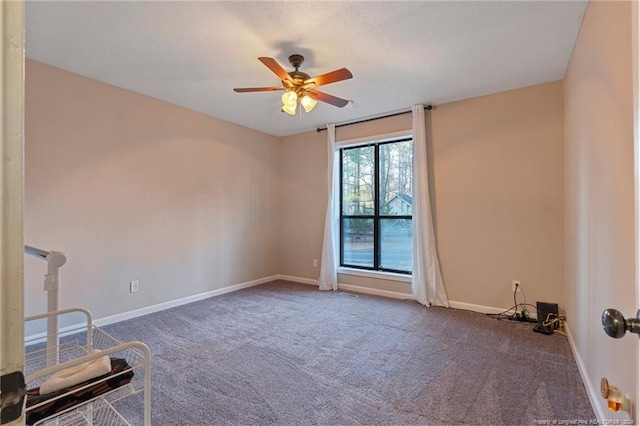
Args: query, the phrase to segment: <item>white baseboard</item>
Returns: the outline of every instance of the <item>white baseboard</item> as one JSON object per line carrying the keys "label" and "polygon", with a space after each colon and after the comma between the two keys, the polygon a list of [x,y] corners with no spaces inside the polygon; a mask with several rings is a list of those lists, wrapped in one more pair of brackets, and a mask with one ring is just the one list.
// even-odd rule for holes
{"label": "white baseboard", "polygon": [[397,299],[408,300],[406,299],[412,300],[413,296],[410,294],[391,291],[373,288],[354,285],[338,283],[339,290],[343,290],[347,291],[360,293],[379,296]]}
{"label": "white baseboard", "polygon": [[280,275],[275,275],[266,277],[209,291],[186,297],[161,303],[127,312],[106,317],[94,320],[95,326],[104,326],[126,320],[149,314],[190,303],[236,291],[277,280]]}
{"label": "white baseboard", "polygon": [[[63,327],[60,327],[57,337],[60,338],[72,335],[79,333],[86,333],[87,329],[86,321],[84,324],[76,324]],[[47,342],[47,332],[39,332],[34,334],[29,335],[25,335],[25,346],[28,346]]]}
{"label": "white baseboard", "polygon": [[[262,284],[280,279],[280,274],[266,277],[198,294],[149,306],[134,310],[98,319],[93,319],[92,323],[99,327],[108,325],[175,307],[217,296]],[[84,324],[74,324],[60,328],[60,337],[76,333],[83,330]],[[46,332],[40,332],[25,336],[25,342],[31,344],[40,343],[46,341]]]}
{"label": "white baseboard", "polygon": [[[343,284],[339,283],[338,285],[339,289],[347,291],[379,296],[397,299],[413,299],[413,295],[403,293],[360,286],[347,284]],[[279,279],[293,282],[318,286],[318,281],[311,279],[285,275],[279,275]]]}
{"label": "white baseboard", "polygon": [[451,308],[458,309],[467,310],[475,312],[483,313],[488,314],[498,314],[502,313],[506,311],[506,309],[482,305],[468,303],[464,302],[450,301],[449,303]]}
{"label": "white baseboard", "polygon": [[309,285],[318,286],[318,280],[311,279],[279,274],[281,275],[277,275],[277,279]]}
{"label": "white baseboard", "polygon": [[[413,299],[412,294],[391,291],[355,285],[338,283],[338,285],[340,290],[392,298],[396,299],[407,300]],[[506,309],[462,302],[450,301],[450,307],[456,309],[462,309],[482,313],[486,313],[497,314],[505,312]],[[317,286],[318,284],[317,280],[287,275],[279,275],[278,278],[284,280],[298,283],[314,285]]]}
{"label": "white baseboard", "polygon": [[578,350],[567,322],[565,320],[565,328],[569,344],[572,351],[582,379],[584,384],[593,410],[596,415],[599,424],[607,424],[607,418],[600,402],[600,398],[601,398],[599,390],[596,390],[588,377],[586,367]]}

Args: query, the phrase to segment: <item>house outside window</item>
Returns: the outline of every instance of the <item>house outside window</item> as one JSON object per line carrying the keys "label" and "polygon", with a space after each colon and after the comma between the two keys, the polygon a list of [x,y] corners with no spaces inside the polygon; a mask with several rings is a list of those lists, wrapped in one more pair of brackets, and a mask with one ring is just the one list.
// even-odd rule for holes
{"label": "house outside window", "polygon": [[360,146],[340,149],[340,266],[368,270],[410,274],[412,270],[412,232],[413,142],[411,137]]}

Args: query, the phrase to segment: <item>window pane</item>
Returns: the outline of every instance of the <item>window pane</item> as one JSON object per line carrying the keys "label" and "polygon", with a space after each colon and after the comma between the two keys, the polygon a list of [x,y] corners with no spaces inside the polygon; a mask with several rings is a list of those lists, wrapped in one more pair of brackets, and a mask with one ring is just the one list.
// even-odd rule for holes
{"label": "window pane", "polygon": [[380,219],[380,268],[411,272],[412,270],[412,219]]}
{"label": "window pane", "polygon": [[413,158],[413,142],[410,140],[401,142],[389,143],[380,145],[379,159],[379,191],[380,215],[412,215],[412,202]]}
{"label": "window pane", "polygon": [[342,157],[342,197],[343,202],[342,209],[343,214],[348,215],[374,215],[374,146],[367,146],[358,148],[344,149]]}
{"label": "window pane", "polygon": [[374,266],[373,260],[374,246],[374,223],[373,219],[352,219],[343,219],[343,264],[348,265],[370,267]]}

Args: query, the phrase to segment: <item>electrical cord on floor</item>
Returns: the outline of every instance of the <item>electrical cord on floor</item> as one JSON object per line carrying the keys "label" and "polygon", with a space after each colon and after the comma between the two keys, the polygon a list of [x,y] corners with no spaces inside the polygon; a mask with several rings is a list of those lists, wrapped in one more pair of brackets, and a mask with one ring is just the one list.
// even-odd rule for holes
{"label": "electrical cord on floor", "polygon": [[[534,331],[540,332],[544,334],[550,335],[554,333],[558,333],[566,337],[567,337],[565,326],[566,318],[565,316],[559,316],[553,313],[548,313],[544,321],[534,328]],[[524,321],[528,322],[517,317],[518,313],[518,308],[524,306],[529,306],[535,308],[537,312],[537,317],[539,318],[543,315],[537,308],[536,306],[526,303],[518,303],[509,309],[498,314],[485,314],[488,316],[499,320]],[[513,314],[507,314],[513,311]]]}
{"label": "electrical cord on floor", "polygon": [[[521,284],[516,284],[513,293],[514,306],[498,314],[486,314],[489,316],[501,320],[505,319],[510,320],[514,320],[526,322],[537,322],[531,318],[527,306],[532,307],[536,309],[536,318],[540,317],[540,312],[538,311],[537,306],[526,303],[526,294]],[[517,298],[517,292],[519,288],[523,295],[523,303],[518,303]]]}
{"label": "electrical cord on floor", "polygon": [[[536,309],[536,319],[540,315],[540,311],[538,311],[537,306],[527,303],[518,303],[518,304],[499,314],[488,314],[486,315],[497,317],[500,319],[509,319],[518,318],[518,314],[523,311],[527,313],[527,315],[529,311],[525,307],[530,307]],[[511,315],[507,315],[507,313],[513,311],[515,312]],[[527,318],[531,318],[528,315]],[[519,313],[519,308],[521,310]]]}
{"label": "electrical cord on floor", "polygon": [[[523,295],[523,299],[524,303],[522,304],[520,304],[524,306],[524,312],[526,313],[526,317],[528,317],[530,316],[529,312],[526,307],[527,306],[532,306],[534,305],[529,305],[526,300],[526,293],[523,286],[520,283],[519,287]],[[536,306],[536,310],[537,312],[537,308]],[[537,313],[536,316],[537,318]]]}
{"label": "electrical cord on floor", "polygon": [[[487,316],[495,318],[499,320],[512,318],[515,314],[516,311],[517,313],[517,306],[514,306],[500,313],[488,313],[486,314]],[[514,313],[510,315],[507,314],[510,312],[514,310]]]}
{"label": "electrical cord on floor", "polygon": [[523,298],[523,303],[515,303],[517,312],[518,306],[522,308],[521,312],[521,316],[527,319],[531,318],[530,314],[526,306],[536,307],[536,319],[538,316],[537,307],[533,305],[527,303],[526,298],[526,293],[522,284],[516,284],[516,287],[514,291],[514,302],[516,302],[516,294],[519,289],[522,294]]}
{"label": "electrical cord on floor", "polygon": [[[495,318],[499,320],[506,319],[510,319],[514,318],[517,314],[519,305],[516,298],[517,286],[513,293],[513,296],[514,306],[500,313],[496,314],[490,314],[492,313],[485,314],[488,316]],[[511,311],[515,311],[511,314],[507,314],[511,312]]]}
{"label": "electrical cord on floor", "polygon": [[[533,331],[544,334],[550,335],[555,332],[567,337],[565,326],[566,317],[553,313],[541,312],[536,305],[526,303],[526,294],[521,284],[516,284],[513,293],[514,306],[498,314],[485,314],[488,316],[496,319],[500,321],[505,320],[515,321],[519,322],[538,323],[533,329]],[[536,319],[531,318],[527,307],[533,307],[536,311]],[[523,302],[518,304],[517,297],[518,288],[523,294]],[[540,320],[546,313],[546,317],[541,323]]]}

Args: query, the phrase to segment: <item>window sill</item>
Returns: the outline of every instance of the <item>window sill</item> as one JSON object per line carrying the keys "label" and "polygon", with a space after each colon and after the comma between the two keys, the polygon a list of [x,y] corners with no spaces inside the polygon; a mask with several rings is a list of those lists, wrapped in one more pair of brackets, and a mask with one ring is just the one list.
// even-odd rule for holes
{"label": "window sill", "polygon": [[409,283],[413,280],[411,275],[379,271],[375,271],[363,270],[354,268],[342,267],[338,267],[337,272],[339,274],[360,276],[375,279],[379,279]]}

